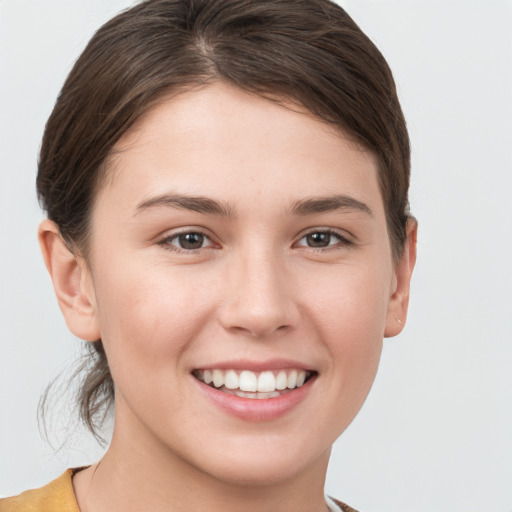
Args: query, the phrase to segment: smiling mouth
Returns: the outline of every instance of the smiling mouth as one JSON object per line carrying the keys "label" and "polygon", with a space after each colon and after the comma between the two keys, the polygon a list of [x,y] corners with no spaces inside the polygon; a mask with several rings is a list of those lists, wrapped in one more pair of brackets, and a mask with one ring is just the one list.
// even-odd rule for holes
{"label": "smiling mouth", "polygon": [[299,369],[291,369],[272,371],[255,372],[248,370],[233,370],[210,369],[206,370],[195,370],[193,374],[198,380],[221,392],[243,398],[260,399],[264,399],[275,398],[301,387],[312,377],[315,372]]}

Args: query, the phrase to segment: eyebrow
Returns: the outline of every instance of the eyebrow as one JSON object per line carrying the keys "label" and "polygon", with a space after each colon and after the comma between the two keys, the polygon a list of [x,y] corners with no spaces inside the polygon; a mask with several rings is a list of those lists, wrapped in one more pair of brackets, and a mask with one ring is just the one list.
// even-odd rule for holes
{"label": "eyebrow", "polygon": [[[234,207],[228,203],[217,201],[213,199],[201,196],[193,196],[174,194],[164,194],[139,203],[136,209],[137,214],[149,209],[161,207],[188,210],[200,213],[232,218],[236,217],[236,212]],[[292,213],[299,216],[305,216],[318,213],[331,212],[341,210],[355,211],[362,212],[370,216],[374,216],[372,210],[364,203],[350,196],[344,195],[334,195],[332,196],[326,196],[307,198],[292,203],[291,208]]]}
{"label": "eyebrow", "polygon": [[137,206],[137,213],[156,207],[162,207],[178,209],[189,210],[204,214],[211,214],[224,217],[234,217],[235,213],[234,208],[227,203],[222,203],[206,197],[198,196],[189,196],[174,194],[164,194],[144,201]]}
{"label": "eyebrow", "polygon": [[374,216],[372,210],[364,203],[350,196],[344,195],[333,195],[335,196],[315,197],[306,199],[295,202],[292,206],[292,212],[297,215],[302,216],[318,213],[331,212],[339,210],[351,210],[365,213],[370,216]]}

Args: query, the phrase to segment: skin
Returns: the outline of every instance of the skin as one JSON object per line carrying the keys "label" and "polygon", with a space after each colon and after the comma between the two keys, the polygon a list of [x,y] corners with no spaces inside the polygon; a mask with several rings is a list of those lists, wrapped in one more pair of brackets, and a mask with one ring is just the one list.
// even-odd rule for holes
{"label": "skin", "polygon": [[[118,142],[111,164],[112,176],[97,196],[92,213],[90,252],[86,259],[69,253],[52,221],[43,221],[39,233],[42,249],[66,322],[73,333],[87,341],[102,337],[116,388],[115,426],[112,443],[102,461],[75,475],[74,488],[82,512],[130,510],[179,511],[326,510],[323,489],[331,445],[357,414],[375,378],[384,337],[399,334],[405,322],[411,273],[414,264],[416,227],[411,221],[402,258],[393,264],[374,156],[319,120],[252,95],[222,82],[197,91],[184,93],[153,108]],[[191,371],[219,361],[246,360],[262,362],[277,358],[292,359],[317,372],[307,396],[287,413],[272,421],[247,421],[223,412],[201,393]],[[161,204],[162,195],[209,198],[225,207],[222,215]],[[299,201],[344,196],[344,206],[324,211],[293,211]],[[175,234],[201,231],[205,236],[202,248],[182,249]],[[311,244],[320,238],[329,245],[312,248]]]}

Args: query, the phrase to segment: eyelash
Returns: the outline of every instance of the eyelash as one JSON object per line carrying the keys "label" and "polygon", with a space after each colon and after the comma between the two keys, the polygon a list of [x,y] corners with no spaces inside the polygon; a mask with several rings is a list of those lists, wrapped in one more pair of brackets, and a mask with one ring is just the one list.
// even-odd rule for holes
{"label": "eyelash", "polygon": [[[193,254],[203,250],[211,248],[214,244],[211,239],[212,238],[202,231],[198,229],[199,230],[190,230],[184,231],[167,236],[157,243],[162,246],[168,250],[174,251],[181,254]],[[172,241],[188,235],[198,235],[204,238],[204,241],[208,241],[210,243],[206,246],[195,249],[188,249],[184,248],[172,243]]]}
{"label": "eyelash", "polygon": [[[187,230],[167,236],[158,242],[158,244],[169,250],[182,254],[195,254],[205,249],[210,249],[215,245],[210,236],[200,230]],[[302,247],[317,252],[323,252],[353,245],[354,243],[337,231],[330,229],[322,229],[316,228],[306,233],[299,238],[298,242],[294,243],[294,247]],[[188,235],[199,235],[204,241],[208,241],[208,245],[197,248],[191,248],[187,249],[179,246],[171,242]],[[298,244],[303,240],[312,235],[326,235],[330,237],[328,245],[317,247]],[[331,244],[331,238],[337,239],[337,242]]]}
{"label": "eyelash", "polygon": [[330,242],[327,246],[321,247],[315,247],[304,245],[297,245],[300,247],[304,247],[311,250],[318,252],[323,252],[338,249],[342,247],[347,247],[353,245],[353,242],[339,232],[332,229],[327,228],[323,229],[316,228],[304,234],[295,245],[308,237],[308,236],[320,234],[321,235],[327,235],[332,238],[332,237],[337,239],[337,242],[332,244]]}

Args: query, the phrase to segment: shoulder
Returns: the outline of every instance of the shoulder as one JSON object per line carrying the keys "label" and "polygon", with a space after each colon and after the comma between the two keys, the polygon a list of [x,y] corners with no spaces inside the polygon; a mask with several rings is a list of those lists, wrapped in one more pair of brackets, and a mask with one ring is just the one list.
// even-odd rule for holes
{"label": "shoulder", "polygon": [[333,498],[330,498],[330,501],[339,507],[339,509],[343,512],[359,512],[355,509],[354,509],[351,507],[340,501]]}
{"label": "shoulder", "polygon": [[80,512],[73,492],[72,481],[73,470],[69,469],[62,475],[45,486],[38,489],[28,490],[17,496],[3,499],[0,499],[0,512]]}

